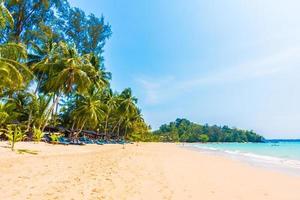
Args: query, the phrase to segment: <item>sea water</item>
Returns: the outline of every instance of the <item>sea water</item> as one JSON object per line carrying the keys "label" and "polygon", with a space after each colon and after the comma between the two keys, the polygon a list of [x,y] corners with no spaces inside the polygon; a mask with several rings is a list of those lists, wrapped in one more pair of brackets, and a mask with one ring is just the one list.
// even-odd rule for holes
{"label": "sea water", "polygon": [[272,169],[283,170],[295,174],[300,175],[300,141],[275,141],[277,142],[257,143],[211,143],[201,144],[197,143],[193,144],[185,144],[185,146],[191,147],[195,149],[198,149],[204,152],[216,154],[221,154],[236,159],[242,160],[247,162],[253,165],[272,168]]}

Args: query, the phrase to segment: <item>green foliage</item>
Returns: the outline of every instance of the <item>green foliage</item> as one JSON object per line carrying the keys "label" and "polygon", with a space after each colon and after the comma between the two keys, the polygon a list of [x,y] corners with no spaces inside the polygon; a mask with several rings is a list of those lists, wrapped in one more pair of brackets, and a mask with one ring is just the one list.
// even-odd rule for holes
{"label": "green foliage", "polygon": [[16,127],[9,126],[5,131],[4,129],[4,134],[7,138],[11,145],[11,150],[14,151],[14,147],[16,143],[22,141],[26,138],[26,134],[22,131],[20,127],[14,126]]}
{"label": "green foliage", "polygon": [[93,52],[97,55],[100,56],[103,50],[102,50],[106,40],[110,37],[111,33],[111,29],[109,24],[105,24],[104,17],[98,18],[93,14],[86,16],[84,12],[78,8],[74,8],[69,10],[69,14],[67,22],[69,29],[67,33],[67,38],[71,40],[76,46],[81,53],[86,53]]}
{"label": "green foliage", "polygon": [[151,134],[149,129],[150,129],[147,125],[147,124],[142,121],[134,121],[132,124],[130,133],[127,135],[127,139],[131,140],[129,141],[140,142],[147,142],[152,141],[153,138],[151,138],[152,134]]}
{"label": "green foliage", "polygon": [[52,143],[57,143],[59,138],[60,137],[56,134],[51,134],[50,137]]}
{"label": "green foliage", "polygon": [[42,139],[44,135],[44,132],[43,134],[42,130],[39,129],[34,127],[33,130],[33,138],[34,142],[35,142],[39,143]]}
{"label": "green foliage", "polygon": [[[150,140],[148,125],[144,122],[141,112],[137,106],[137,99],[133,96],[130,87],[119,93],[111,91],[110,84],[111,74],[104,69],[102,53],[106,41],[111,35],[110,25],[105,22],[103,15],[99,18],[92,14],[88,15],[78,8],[71,8],[67,0],[50,0],[6,1],[0,0],[0,113],[0,126],[5,127],[9,124],[17,123],[26,128],[25,132],[30,133],[33,129],[33,138],[36,142],[41,140],[44,128],[48,125],[55,126],[59,125],[77,132],[83,129],[96,130],[100,133],[104,132],[107,138],[129,138],[139,140]],[[57,135],[52,135],[53,142],[57,141]]]}
{"label": "green foliage", "polygon": [[84,96],[79,96],[78,100],[76,104],[76,108],[74,109],[72,113],[73,119],[77,127],[82,129],[85,125],[86,125],[91,128],[96,128],[100,121],[104,116],[103,105],[100,99],[100,95],[98,92],[94,92],[96,93]]}
{"label": "green foliage", "polygon": [[14,23],[14,21],[13,17],[10,12],[6,7],[4,4],[4,0],[0,0],[0,29],[4,29],[7,25],[10,25],[10,27],[13,27]]}
{"label": "green foliage", "polygon": [[252,131],[240,130],[241,129],[232,128],[232,129],[226,126],[221,127],[215,126],[217,125],[212,126],[208,126],[207,124],[203,126],[189,121],[185,119],[177,119],[176,121],[171,123],[162,125],[159,130],[155,131],[154,134],[160,137],[160,140],[166,142],[177,142],[178,140],[181,142],[260,142],[263,140],[263,136],[258,135]]}
{"label": "green foliage", "polygon": [[28,121],[27,121],[30,126],[36,127],[40,130],[43,126],[46,120],[47,114],[47,110],[50,104],[51,99],[50,97],[45,95],[41,95],[37,96],[33,95],[31,100],[26,107],[25,107],[28,114]]}
{"label": "green foliage", "polygon": [[200,134],[199,136],[199,140],[204,143],[208,142],[209,141],[209,137],[208,136],[204,134]]}
{"label": "green foliage", "polygon": [[5,123],[7,119],[9,116],[6,112],[0,111],[0,126]]}
{"label": "green foliage", "polygon": [[21,63],[22,59],[26,59],[26,50],[24,46],[20,44],[8,43],[4,44],[0,44],[0,96],[3,91],[12,89],[15,90],[20,88],[20,87],[25,85],[32,76],[32,75],[31,71],[27,68],[27,66]]}

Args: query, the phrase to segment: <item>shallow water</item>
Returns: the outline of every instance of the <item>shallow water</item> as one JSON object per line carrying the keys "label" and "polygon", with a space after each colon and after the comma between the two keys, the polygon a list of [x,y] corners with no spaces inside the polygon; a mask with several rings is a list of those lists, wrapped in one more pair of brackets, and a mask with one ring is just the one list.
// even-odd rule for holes
{"label": "shallow water", "polygon": [[197,143],[193,144],[185,144],[185,146],[200,150],[209,153],[217,154],[221,154],[236,159],[242,160],[247,162],[253,165],[272,168],[282,170],[295,174],[300,175],[300,142],[296,142],[291,142],[264,143],[213,143],[201,144]]}

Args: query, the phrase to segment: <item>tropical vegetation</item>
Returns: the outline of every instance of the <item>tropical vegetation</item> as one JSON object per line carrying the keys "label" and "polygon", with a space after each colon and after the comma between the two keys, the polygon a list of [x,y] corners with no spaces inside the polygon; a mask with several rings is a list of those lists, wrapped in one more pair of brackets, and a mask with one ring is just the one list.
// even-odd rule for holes
{"label": "tropical vegetation", "polygon": [[[150,128],[144,120],[142,113],[137,104],[137,99],[129,87],[120,92],[113,90],[110,84],[112,74],[105,69],[103,53],[105,44],[112,34],[111,26],[105,21],[104,17],[98,17],[92,14],[88,15],[80,9],[71,7],[67,0],[0,0],[0,128],[1,132],[0,139],[6,139],[10,141],[13,149],[16,142],[26,139],[38,142],[42,140],[46,127],[62,127],[70,132],[67,137],[77,138],[83,130],[91,130],[97,133],[104,134],[105,138],[127,139],[133,141],[194,142],[260,142],[263,138],[252,131],[246,131],[233,128],[195,124],[185,119],[179,119],[169,124],[162,125],[159,130],[150,133]],[[50,134],[50,139],[54,142],[58,141],[58,135]]]}
{"label": "tropical vegetation", "polygon": [[144,120],[131,89],[127,88],[120,92],[115,91],[110,87],[111,73],[105,69],[103,54],[105,44],[112,34],[111,27],[103,17],[98,17],[92,14],[88,15],[80,9],[71,7],[67,0],[0,0],[0,127],[3,133],[1,138],[10,140],[13,148],[15,143],[26,138],[38,142],[42,139],[45,128],[50,126],[55,127],[60,126],[71,131],[71,137],[77,137],[82,130],[93,130],[99,133],[104,133],[107,138],[113,137],[122,138],[143,138],[136,135],[149,135],[149,127]]}
{"label": "tropical vegetation", "polygon": [[252,131],[238,129],[236,128],[230,128],[227,126],[215,126],[217,125],[209,126],[208,124],[202,125],[195,123],[191,122],[186,119],[177,119],[173,122],[160,126],[159,130],[155,131],[154,135],[159,138],[160,141],[169,142],[261,142],[265,139],[263,137],[257,134]]}

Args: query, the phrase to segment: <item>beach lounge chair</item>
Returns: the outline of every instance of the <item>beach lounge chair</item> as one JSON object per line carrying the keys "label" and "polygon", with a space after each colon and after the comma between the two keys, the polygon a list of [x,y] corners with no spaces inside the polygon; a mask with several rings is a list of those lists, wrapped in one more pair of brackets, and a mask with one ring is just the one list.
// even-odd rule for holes
{"label": "beach lounge chair", "polygon": [[42,141],[47,143],[51,143],[51,139],[49,135],[47,134],[46,133],[42,139]]}
{"label": "beach lounge chair", "polygon": [[104,145],[104,142],[100,140],[97,140],[94,142],[98,145]]}
{"label": "beach lounge chair", "polygon": [[70,144],[73,145],[85,145],[85,143],[78,140],[78,139],[74,139],[70,141]]}
{"label": "beach lounge chair", "polygon": [[79,141],[80,141],[86,144],[95,144],[95,142],[94,141],[90,139],[85,137],[81,137],[80,139],[79,137]]}
{"label": "beach lounge chair", "polygon": [[67,138],[61,137],[59,137],[58,140],[58,144],[67,145],[71,144],[70,143],[70,142]]}

